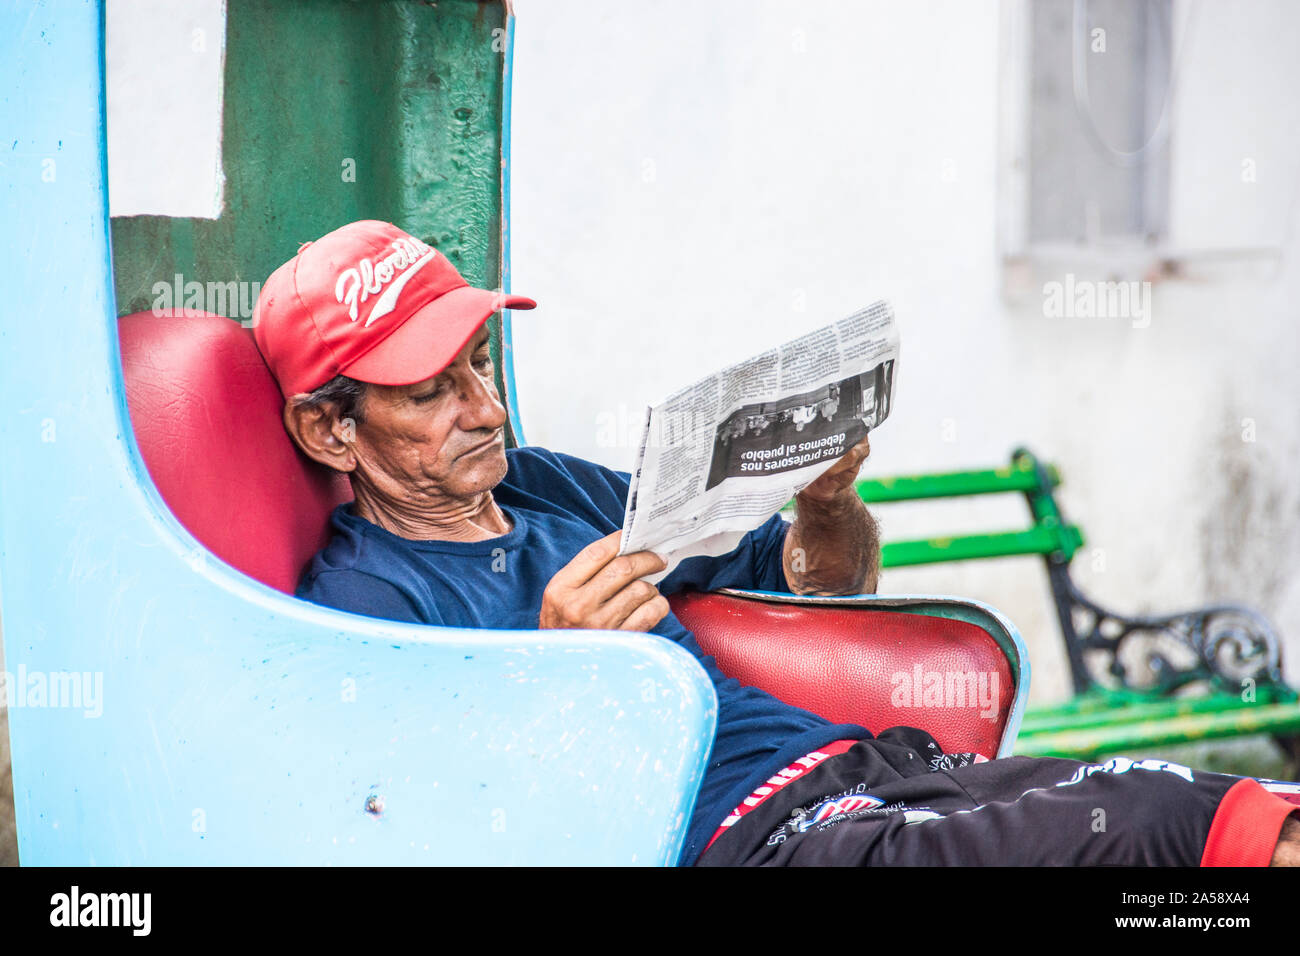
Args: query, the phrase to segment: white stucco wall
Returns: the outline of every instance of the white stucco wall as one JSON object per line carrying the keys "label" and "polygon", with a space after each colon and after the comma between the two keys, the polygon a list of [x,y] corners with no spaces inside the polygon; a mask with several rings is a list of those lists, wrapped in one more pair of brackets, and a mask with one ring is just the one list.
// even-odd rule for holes
{"label": "white stucco wall", "polygon": [[[883,296],[895,303],[902,331],[899,397],[892,417],[873,438],[869,476],[996,465],[1023,443],[1061,465],[1064,506],[1089,537],[1075,576],[1098,599],[1128,612],[1174,610],[1221,598],[1260,606],[1286,635],[1286,668],[1300,676],[1300,327],[1300,250],[1294,237],[1300,166],[1300,65],[1285,40],[1300,34],[1300,6],[1263,1],[1197,11],[1175,104],[1172,239],[1186,248],[1285,242],[1276,261],[1209,269],[1153,287],[1151,326],[1139,329],[1126,319],[1047,319],[1039,295],[1008,305],[996,246],[999,100],[999,7],[993,3],[673,2],[597,5],[570,0],[518,0],[513,123],[513,289],[539,299],[537,312],[514,315],[518,382],[527,440],[628,469],[642,407],[698,375]],[[992,602],[1019,622],[1034,655],[1036,702],[1065,695],[1066,677],[1045,574],[1038,559],[1021,558],[886,572],[881,590],[965,594]],[[886,538],[1024,527],[1024,502],[1007,497],[881,508]],[[1257,158],[1258,182],[1241,182],[1241,158]],[[610,422],[627,422],[622,441],[607,442]],[[1246,418],[1254,420],[1256,441],[1241,440]]]}
{"label": "white stucco wall", "polygon": [[105,52],[108,168],[111,216],[147,214],[216,219],[222,206],[221,144],[226,0],[105,0]]}

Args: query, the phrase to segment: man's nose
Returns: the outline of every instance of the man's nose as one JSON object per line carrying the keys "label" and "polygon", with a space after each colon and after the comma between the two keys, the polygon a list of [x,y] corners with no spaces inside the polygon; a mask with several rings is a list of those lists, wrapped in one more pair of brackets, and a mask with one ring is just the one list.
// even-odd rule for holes
{"label": "man's nose", "polygon": [[500,401],[493,381],[470,371],[460,385],[461,414],[459,424],[462,430],[467,431],[498,428],[505,424],[507,416],[504,406]]}

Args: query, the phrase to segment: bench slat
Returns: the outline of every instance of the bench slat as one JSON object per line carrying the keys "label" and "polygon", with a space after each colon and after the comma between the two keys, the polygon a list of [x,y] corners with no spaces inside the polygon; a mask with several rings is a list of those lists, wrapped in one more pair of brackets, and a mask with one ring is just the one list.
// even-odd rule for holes
{"label": "bench slat", "polygon": [[1128,722],[1126,710],[1114,715],[1125,719],[1125,723],[1106,727],[1047,733],[1021,735],[1015,748],[1015,754],[1030,756],[1061,756],[1090,760],[1104,754],[1193,741],[1260,733],[1291,735],[1300,733],[1300,707],[1295,704],[1279,704],[1248,708],[1236,708],[1227,712],[1200,714],[1149,721]]}
{"label": "bench slat", "polygon": [[1052,526],[1039,525],[1028,530],[985,534],[954,536],[885,543],[882,547],[882,567],[889,568],[971,559],[1024,555],[1042,555],[1062,551],[1067,558],[1083,545],[1082,531],[1075,525]]}
{"label": "bench slat", "polygon": [[1252,702],[1243,701],[1239,695],[1220,693],[1196,697],[1160,698],[1144,695],[1128,694],[1097,698],[1099,702],[1109,699],[1110,703],[1101,703],[1097,708],[1069,710],[1061,708],[1034,709],[1026,713],[1020,732],[1022,736],[1077,730],[1114,724],[1121,711],[1125,721],[1159,720],[1207,713],[1235,711],[1281,703],[1294,703],[1290,697],[1271,688],[1262,687],[1257,690],[1257,699]]}
{"label": "bench slat", "polygon": [[[993,469],[860,480],[856,485],[860,497],[868,504],[980,494],[1034,491],[1040,487],[1033,465],[1014,465]],[[1053,488],[1059,484],[1059,475],[1054,466],[1047,466]]]}

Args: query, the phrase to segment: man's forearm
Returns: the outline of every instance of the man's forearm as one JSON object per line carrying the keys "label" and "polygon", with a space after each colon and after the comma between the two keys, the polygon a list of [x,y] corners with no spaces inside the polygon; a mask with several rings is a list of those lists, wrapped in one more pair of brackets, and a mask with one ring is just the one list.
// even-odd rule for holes
{"label": "man's forearm", "polygon": [[793,593],[833,595],[876,592],[880,567],[880,545],[877,525],[852,487],[828,500],[815,500],[796,496],[796,519],[787,535],[783,556],[787,581]]}

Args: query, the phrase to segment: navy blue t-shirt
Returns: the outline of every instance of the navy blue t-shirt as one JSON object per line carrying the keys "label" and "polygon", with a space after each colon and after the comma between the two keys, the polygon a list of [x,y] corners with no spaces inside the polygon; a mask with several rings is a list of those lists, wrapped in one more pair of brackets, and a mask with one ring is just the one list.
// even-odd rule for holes
{"label": "navy blue t-shirt", "polygon": [[[309,565],[295,594],[302,599],[347,611],[392,620],[466,628],[537,629],[543,591],[553,576],[590,543],[621,528],[631,476],[572,456],[533,447],[507,450],[508,474],[492,491],[495,501],[512,523],[512,530],[501,536],[473,542],[405,539],[353,514],[351,503],[338,506],[331,516],[332,539]],[[719,702],[717,733],[679,864],[692,865],[724,818],[761,782],[805,754],[836,739],[871,737],[860,725],[833,725],[813,713],[786,704],[763,691],[726,677],[671,612],[651,632],[678,643],[697,657],[714,683]],[[688,558],[659,584],[660,593],[735,587],[788,591],[781,558],[787,524],[777,515],[746,536],[735,550],[722,556]]]}

